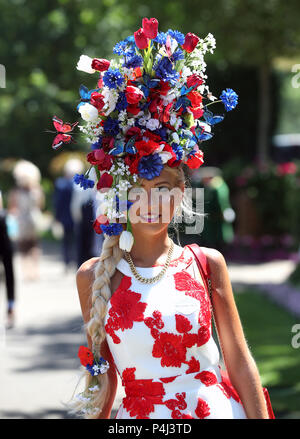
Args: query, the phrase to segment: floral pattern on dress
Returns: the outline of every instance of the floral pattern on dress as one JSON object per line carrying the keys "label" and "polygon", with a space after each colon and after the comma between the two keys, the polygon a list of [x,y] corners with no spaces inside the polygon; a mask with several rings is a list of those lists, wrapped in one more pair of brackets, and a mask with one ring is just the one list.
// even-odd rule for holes
{"label": "floral pattern on dress", "polygon": [[131,282],[131,278],[127,276],[123,276],[120,284],[110,299],[111,307],[109,310],[109,317],[105,326],[106,332],[112,337],[113,341],[117,344],[121,342],[120,338],[114,332],[120,329],[123,331],[127,329],[131,329],[133,326],[133,322],[142,322],[144,319],[144,314],[147,304],[140,301],[141,297],[141,294],[130,290]]}

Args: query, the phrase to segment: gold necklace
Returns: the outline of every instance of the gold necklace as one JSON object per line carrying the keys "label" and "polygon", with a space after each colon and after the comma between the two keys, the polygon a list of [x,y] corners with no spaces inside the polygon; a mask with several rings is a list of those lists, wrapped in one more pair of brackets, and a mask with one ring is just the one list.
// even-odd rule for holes
{"label": "gold necklace", "polygon": [[130,267],[131,271],[136,279],[143,283],[153,283],[159,280],[165,273],[171,261],[172,254],[174,249],[174,243],[172,240],[171,243],[170,247],[168,251],[167,258],[163,268],[159,274],[154,277],[150,278],[146,278],[142,276],[137,272],[136,268],[133,263],[132,259],[130,255],[127,251],[124,252],[125,256],[126,259]]}

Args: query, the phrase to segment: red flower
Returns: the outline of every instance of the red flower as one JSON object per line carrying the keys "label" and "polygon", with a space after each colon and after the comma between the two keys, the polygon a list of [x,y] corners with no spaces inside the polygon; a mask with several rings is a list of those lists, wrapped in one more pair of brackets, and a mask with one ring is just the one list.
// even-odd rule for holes
{"label": "red flower", "polygon": [[83,366],[92,365],[93,365],[94,359],[94,357],[92,351],[88,348],[84,346],[80,346],[78,352],[78,356],[80,359],[80,361]]}
{"label": "red flower", "polygon": [[95,106],[98,110],[99,111],[103,108],[105,104],[103,95],[97,92],[93,92],[91,95],[91,97],[90,101],[91,105]]}
{"label": "red flower", "polygon": [[153,18],[147,19],[148,18],[143,18],[142,22],[142,26],[145,34],[147,38],[152,39],[156,38],[156,37],[158,33],[158,23],[157,19]]}
{"label": "red flower", "polygon": [[202,102],[202,95],[196,91],[194,90],[190,92],[189,92],[187,96],[191,102],[193,108],[194,107],[199,107]]}
{"label": "red flower", "polygon": [[131,86],[127,86],[125,90],[125,93],[128,104],[137,104],[140,100],[144,98],[144,95],[142,91],[137,87]]}
{"label": "red flower", "polygon": [[192,373],[199,371],[200,367],[200,364],[198,360],[197,360],[192,356],[191,360],[187,363],[189,366],[185,373],[187,374]]}
{"label": "red flower", "polygon": [[119,286],[110,299],[111,305],[109,312],[109,317],[105,327],[108,334],[110,334],[116,344],[120,343],[120,339],[114,332],[119,329],[123,331],[126,329],[132,329],[134,321],[141,322],[144,318],[144,314],[147,304],[142,302],[140,302],[141,294],[135,292],[129,289],[131,282],[131,278],[124,275]]}
{"label": "red flower", "polygon": [[195,414],[196,414],[198,418],[202,419],[210,415],[210,410],[208,405],[202,398],[198,398],[198,402],[197,407],[195,410]]}
{"label": "red flower", "polygon": [[149,40],[146,35],[143,29],[141,27],[138,31],[134,32],[134,36],[135,42],[137,47],[142,50],[148,48],[149,42]]}
{"label": "red flower", "polygon": [[210,335],[210,330],[208,326],[201,326],[198,331],[198,336],[197,345],[198,347],[203,345],[208,342],[209,339],[211,334]]}
{"label": "red flower", "polygon": [[141,110],[137,104],[129,104],[126,109],[128,113],[135,115],[137,115]]}
{"label": "red flower", "polygon": [[137,140],[142,140],[141,129],[137,127],[131,127],[126,131],[125,138],[127,142],[131,137],[135,136],[136,141]]}
{"label": "red flower", "polygon": [[191,169],[196,169],[198,168],[204,163],[203,154],[202,150],[198,150],[195,154],[195,155],[190,157],[186,162],[187,166]]}
{"label": "red flower", "polygon": [[176,330],[180,333],[184,333],[190,331],[192,328],[192,326],[188,318],[184,316],[177,314],[175,315],[176,323]]}
{"label": "red flower", "polygon": [[193,115],[194,119],[198,119],[202,116],[204,112],[203,107],[202,109],[199,105],[199,107],[193,107],[191,108],[190,106],[190,109]]}
{"label": "red flower", "polygon": [[193,378],[197,379],[201,379],[199,380],[206,386],[210,386],[218,383],[217,379],[214,373],[213,373],[209,371],[203,371],[199,373]]}
{"label": "red flower", "polygon": [[190,53],[194,50],[198,43],[200,39],[198,36],[190,32],[188,33],[187,33],[185,37],[185,41],[182,47],[186,52]]}
{"label": "red flower", "polygon": [[200,86],[203,82],[203,80],[200,76],[196,74],[191,74],[187,79],[187,86],[188,88],[192,87],[192,86],[196,88]]}
{"label": "red flower", "polygon": [[159,144],[151,140],[147,141],[147,142],[142,140],[135,143],[135,147],[136,147],[140,157],[151,154],[159,147]]}
{"label": "red flower", "polygon": [[109,61],[105,59],[100,59],[94,58],[92,62],[92,68],[95,70],[102,72],[108,70],[108,69],[110,65],[110,61]]}
{"label": "red flower", "polygon": [[168,366],[180,367],[181,363],[185,362],[186,348],[182,342],[182,336],[170,333],[160,333],[159,337],[157,337],[153,347],[152,353],[153,357],[157,358],[161,358],[161,363],[162,367]]}
{"label": "red flower", "polygon": [[108,226],[109,222],[108,218],[104,215],[99,215],[95,220],[93,223],[93,225],[94,231],[98,234],[102,234],[103,232],[100,226],[103,224]]}
{"label": "red flower", "polygon": [[101,171],[104,170],[108,170],[112,167],[113,157],[110,155],[105,153],[103,149],[101,148],[102,149],[97,149],[87,154],[87,161],[93,165],[98,165],[98,169]]}
{"label": "red flower", "polygon": [[[100,192],[106,192],[106,189],[109,189],[112,185],[113,181],[113,177],[112,175],[107,173],[108,172],[104,172],[101,176],[97,184],[97,190],[100,190]],[[105,189],[105,191],[104,191],[101,189]]]}

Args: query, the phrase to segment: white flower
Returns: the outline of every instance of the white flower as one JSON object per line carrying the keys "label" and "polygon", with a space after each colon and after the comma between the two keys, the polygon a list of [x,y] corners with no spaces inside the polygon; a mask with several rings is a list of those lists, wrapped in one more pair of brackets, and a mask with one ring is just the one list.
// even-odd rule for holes
{"label": "white flower", "polygon": [[122,232],[119,239],[119,245],[120,249],[130,252],[133,244],[134,240],[132,233],[128,231],[122,231]]}
{"label": "white flower", "polygon": [[97,385],[93,386],[95,387],[89,387],[89,389],[91,392],[95,392],[99,390],[99,386]]}
{"label": "white flower", "polygon": [[152,131],[153,131],[159,128],[160,124],[159,120],[157,119],[152,119],[148,120],[146,124],[146,128]]}
{"label": "white flower", "polygon": [[88,56],[85,55],[81,55],[79,60],[77,64],[77,69],[81,71],[83,71],[90,74],[95,73],[95,70],[91,67],[93,59]]}
{"label": "white flower", "polygon": [[97,108],[92,105],[88,103],[84,103],[86,104],[81,105],[78,110],[84,120],[88,122],[92,121],[96,121],[98,118],[98,112]]}

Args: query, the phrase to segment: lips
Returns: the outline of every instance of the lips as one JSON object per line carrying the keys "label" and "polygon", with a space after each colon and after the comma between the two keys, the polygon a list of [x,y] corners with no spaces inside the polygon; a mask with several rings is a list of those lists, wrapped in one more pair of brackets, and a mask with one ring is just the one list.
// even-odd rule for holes
{"label": "lips", "polygon": [[143,221],[151,222],[155,222],[159,220],[160,216],[161,215],[148,215],[146,216],[140,215],[141,219],[145,220]]}

